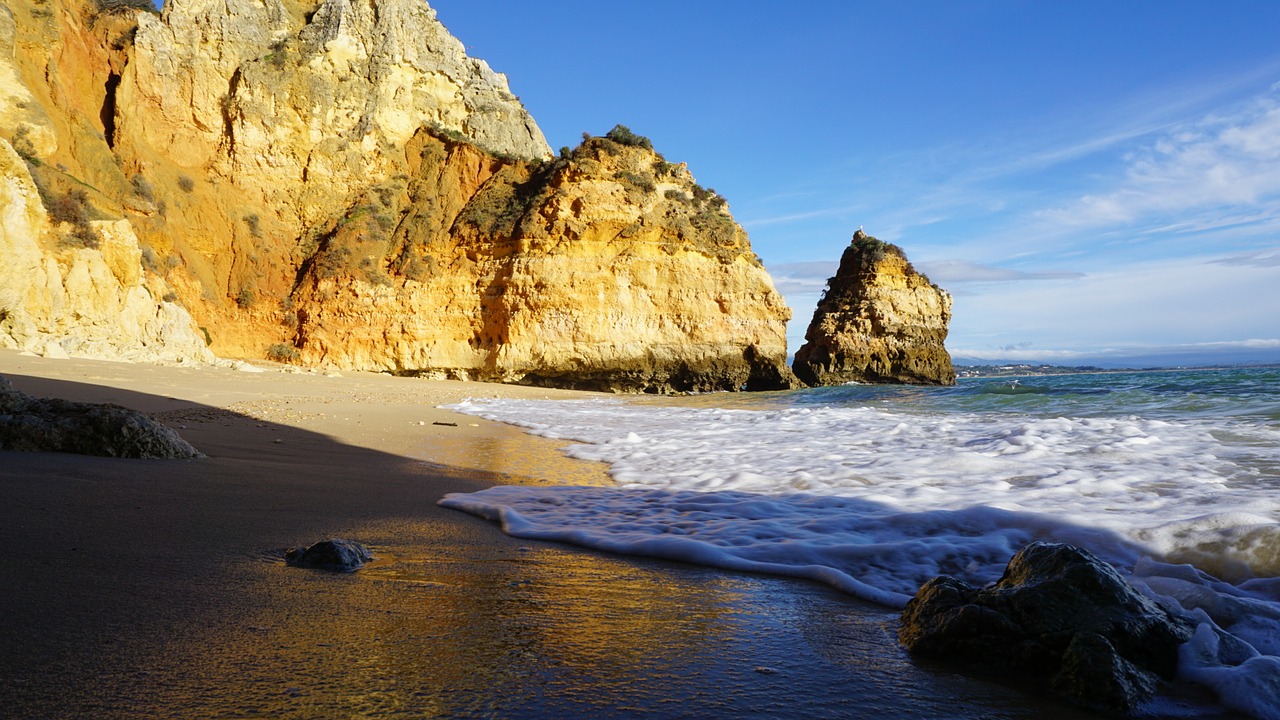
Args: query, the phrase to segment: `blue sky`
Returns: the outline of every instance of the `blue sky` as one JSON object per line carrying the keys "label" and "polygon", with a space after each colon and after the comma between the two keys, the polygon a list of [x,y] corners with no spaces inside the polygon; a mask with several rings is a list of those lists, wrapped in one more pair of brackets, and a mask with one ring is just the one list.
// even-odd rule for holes
{"label": "blue sky", "polygon": [[577,144],[583,131],[602,134],[619,122],[650,138],[669,160],[687,162],[698,181],[723,193],[796,314],[789,333],[791,351],[797,349],[819,293],[856,227],[904,247],[912,261],[956,299],[948,347],[957,358],[1029,360],[1068,364],[1280,359],[1280,1],[946,2],[674,2],[659,0],[622,6],[563,0],[436,0],[431,6],[471,53],[506,75],[554,147]]}

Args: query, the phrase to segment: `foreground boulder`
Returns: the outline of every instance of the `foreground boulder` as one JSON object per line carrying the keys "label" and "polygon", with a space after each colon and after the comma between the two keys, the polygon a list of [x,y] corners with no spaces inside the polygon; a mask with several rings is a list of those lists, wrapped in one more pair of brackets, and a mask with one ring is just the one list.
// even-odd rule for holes
{"label": "foreground boulder", "polygon": [[1153,696],[1161,678],[1170,679],[1177,669],[1178,647],[1193,635],[1192,624],[1173,616],[1132,588],[1114,569],[1086,551],[1064,544],[1032,543],[1012,557],[1002,579],[990,588],[978,589],[945,575],[924,584],[903,612],[899,639],[913,654],[963,664],[968,668],[1017,676],[1044,684],[1050,692],[1080,705],[1110,711],[1128,712]]}
{"label": "foreground boulder", "polygon": [[68,453],[125,458],[181,459],[203,457],[198,451],[169,428],[136,411],[112,404],[79,403],[55,398],[47,399],[35,398],[14,390],[7,379],[0,377],[0,450]]}
{"label": "foreground boulder", "polygon": [[373,559],[372,553],[368,548],[357,542],[336,538],[318,542],[308,547],[288,549],[285,554],[286,563],[293,566],[328,570],[336,572],[354,572]]}
{"label": "foreground boulder", "polygon": [[839,385],[851,382],[950,385],[955,383],[955,372],[944,344],[951,315],[951,296],[914,269],[900,248],[870,236],[859,229],[843,254],[837,274],[831,278],[806,333],[805,344],[796,352],[793,369],[798,378],[811,386]]}

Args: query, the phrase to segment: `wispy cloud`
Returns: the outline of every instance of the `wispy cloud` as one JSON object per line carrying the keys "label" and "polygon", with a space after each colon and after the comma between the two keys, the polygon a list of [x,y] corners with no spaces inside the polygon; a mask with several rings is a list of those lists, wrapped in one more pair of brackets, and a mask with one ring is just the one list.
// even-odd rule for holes
{"label": "wispy cloud", "polygon": [[1217,264],[1250,267],[1280,267],[1280,248],[1225,257],[1216,259],[1210,262]]}
{"label": "wispy cloud", "polygon": [[1171,217],[1178,222],[1196,222],[1197,211],[1252,210],[1251,222],[1275,218],[1280,209],[1280,120],[1280,107],[1268,96],[1229,116],[1214,115],[1174,128],[1126,157],[1126,170],[1118,185],[1106,191],[1083,196],[1070,204],[1044,211],[1044,216],[1051,221],[1078,228],[1158,222],[1167,226]]}
{"label": "wispy cloud", "polygon": [[1013,348],[1029,359],[1047,347],[1093,354],[1110,347],[1118,352],[1170,344],[1170,340],[1191,346],[1267,336],[1258,329],[1276,329],[1275,308],[1280,307],[1280,263],[1240,263],[1227,256],[1218,258],[1163,260],[1128,265],[1070,280],[1029,283],[983,283],[971,285],[971,292],[955,295],[952,330],[956,344],[991,357],[1026,342],[1034,345]]}
{"label": "wispy cloud", "polygon": [[792,223],[800,221],[837,216],[847,212],[847,208],[828,208],[807,212],[745,219],[741,221],[743,227],[749,230],[760,227]]}
{"label": "wispy cloud", "polygon": [[1070,279],[1084,277],[1085,273],[1052,271],[1048,272],[1030,272],[979,264],[966,260],[953,259],[918,263],[918,267],[934,281],[942,284],[953,283],[984,282],[1013,282],[1017,281]]}
{"label": "wispy cloud", "polygon": [[838,268],[838,260],[831,261],[816,261],[772,264],[768,268],[777,290],[785,296],[800,296],[821,293],[825,288],[827,282],[835,273]]}
{"label": "wispy cloud", "polygon": [[1265,349],[1280,348],[1280,339],[1265,339],[1256,338],[1236,341],[1226,341],[1206,343],[1198,343],[1181,347],[1204,349],[1202,348],[1224,349],[1233,348],[1256,349]]}

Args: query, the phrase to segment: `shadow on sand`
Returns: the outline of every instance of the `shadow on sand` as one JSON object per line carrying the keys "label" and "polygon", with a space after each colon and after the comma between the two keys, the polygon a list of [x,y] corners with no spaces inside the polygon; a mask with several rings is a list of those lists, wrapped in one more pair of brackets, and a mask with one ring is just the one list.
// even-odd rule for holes
{"label": "shadow on sand", "polygon": [[[912,663],[895,642],[896,615],[813,583],[590,552],[556,544],[507,538],[486,521],[435,506],[444,493],[474,491],[511,478],[438,466],[336,442],[330,437],[187,401],[65,381],[7,375],[29,394],[112,402],[142,410],[166,422],[209,457],[182,461],[125,460],[55,454],[0,452],[0,608],[0,704],[8,717],[113,718],[189,717],[814,718],[1091,718],[1000,686]],[[338,575],[285,567],[279,550],[337,535],[370,545],[379,560],[358,574]]]}

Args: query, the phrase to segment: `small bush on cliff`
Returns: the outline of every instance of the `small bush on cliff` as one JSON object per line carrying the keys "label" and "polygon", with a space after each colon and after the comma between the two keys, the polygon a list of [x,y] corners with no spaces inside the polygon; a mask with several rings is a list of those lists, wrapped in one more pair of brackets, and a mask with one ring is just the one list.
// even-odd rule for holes
{"label": "small bush on cliff", "polygon": [[95,4],[100,14],[122,12],[141,11],[148,12],[152,14],[159,14],[159,10],[154,5],[151,0],[95,0]]}
{"label": "small bush on cliff", "polygon": [[653,180],[638,174],[630,172],[619,172],[615,174],[614,178],[631,184],[647,192],[656,192],[656,186]]}
{"label": "small bush on cliff", "polygon": [[649,138],[636,134],[624,125],[619,124],[614,126],[604,137],[618,144],[643,148],[647,150],[653,150],[653,146]]}
{"label": "small bush on cliff", "polygon": [[160,263],[158,254],[150,247],[142,244],[140,247],[142,265],[147,270],[157,274],[160,270]]}
{"label": "small bush on cliff", "polygon": [[190,193],[194,191],[195,183],[193,179],[185,175],[180,175],[177,181],[178,187],[185,193]]}
{"label": "small bush on cliff", "polygon": [[919,275],[932,285],[934,284],[924,275],[914,268],[901,247],[865,234],[860,230],[853,236],[852,245],[859,253],[860,266],[865,272],[872,269],[889,255],[894,255],[902,259],[907,273]]}
{"label": "small bush on cliff", "polygon": [[68,223],[72,225],[71,233],[63,239],[63,243],[72,246],[94,249],[100,247],[101,237],[89,222],[89,209],[87,192],[80,188],[71,188],[66,193],[46,199],[46,209],[51,220],[56,223]]}
{"label": "small bush on cliff", "polygon": [[855,235],[852,243],[858,252],[864,265],[879,263],[890,254],[905,258],[905,253],[900,247],[871,236],[859,233]]}
{"label": "small bush on cliff", "polygon": [[140,174],[136,174],[131,179],[131,184],[136,195],[146,200],[154,202],[154,187],[146,177]]}
{"label": "small bush on cliff", "polygon": [[677,165],[666,161],[660,157],[653,163],[653,170],[656,177],[661,178],[669,175],[673,177],[676,175],[676,171]]}
{"label": "small bush on cliff", "polygon": [[264,356],[269,360],[284,363],[296,362],[300,358],[300,354],[296,347],[283,343],[275,343],[268,347]]}
{"label": "small bush on cliff", "polygon": [[29,126],[23,125],[16,130],[13,135],[11,141],[11,145],[21,158],[27,162],[39,165],[40,161],[36,156],[36,150],[34,142],[31,137]]}

